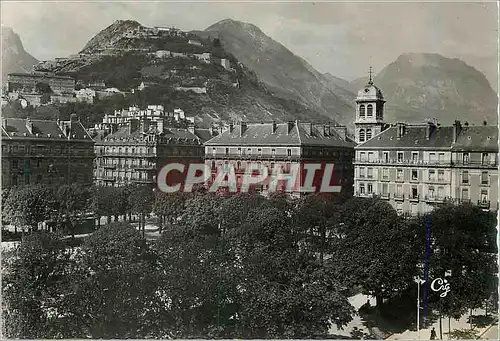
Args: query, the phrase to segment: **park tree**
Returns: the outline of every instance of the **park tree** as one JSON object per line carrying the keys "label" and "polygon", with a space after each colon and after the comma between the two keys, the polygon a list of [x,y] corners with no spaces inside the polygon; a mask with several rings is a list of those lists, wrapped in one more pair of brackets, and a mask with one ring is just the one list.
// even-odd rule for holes
{"label": "park tree", "polygon": [[153,208],[153,212],[159,217],[159,230],[161,234],[165,223],[170,224],[176,224],[177,220],[181,215],[183,213],[185,202],[187,198],[183,193],[167,193],[160,191],[156,191],[155,196]]}
{"label": "park tree", "polygon": [[331,322],[340,327],[344,326],[351,320],[354,310],[340,290],[342,286],[329,274],[329,270],[318,262],[314,254],[308,249],[301,248],[299,244],[302,237],[288,212],[265,204],[252,210],[243,226],[241,235],[233,243],[240,244],[238,256],[241,282],[239,283],[240,305],[240,337],[247,338],[307,338],[326,334]]}
{"label": "park tree", "polygon": [[69,305],[67,300],[73,295],[75,262],[71,257],[72,251],[64,241],[61,235],[41,231],[36,234],[28,235],[15,249],[2,254],[2,299],[3,317],[5,329],[5,336],[9,338],[34,339],[45,338],[70,338],[79,336],[75,332],[79,329],[68,310]]}
{"label": "park tree", "polygon": [[76,184],[72,184],[70,185],[63,185],[55,189],[55,195],[57,202],[57,214],[55,219],[61,227],[70,232],[74,238],[75,229],[83,214],[87,212],[91,198],[91,192],[87,187]]}
{"label": "park tree", "polygon": [[115,200],[115,193],[116,189],[114,187],[102,186],[94,186],[91,190],[90,206],[96,216],[98,222],[98,226],[100,226],[101,217],[106,216],[107,218],[107,223],[111,223],[111,217],[114,213],[113,208],[113,200]]}
{"label": "park tree", "polygon": [[152,211],[154,199],[154,196],[152,188],[148,186],[142,186],[138,185],[131,188],[131,191],[128,200],[132,212],[139,216],[139,230],[143,229],[142,230],[142,234],[145,238],[145,233],[146,215],[149,215]]}
{"label": "park tree", "polygon": [[157,290],[157,273],[154,252],[149,248],[147,243],[137,230],[128,223],[120,222],[113,222],[98,230],[86,239],[76,257],[79,265],[79,272],[75,276],[75,280],[78,284],[74,298],[72,311],[81,326],[80,337],[103,338],[109,339],[120,338],[142,338],[159,337],[156,333],[158,329],[156,314],[162,309],[161,294]]}
{"label": "park tree", "polygon": [[434,309],[438,310],[440,316],[459,318],[467,312],[483,306],[494,294],[497,289],[496,273],[498,272],[496,234],[496,215],[492,212],[481,210],[478,206],[467,203],[459,205],[447,204],[432,211],[429,217],[430,238],[429,242],[430,246],[428,258],[429,283],[438,278],[446,278],[452,288],[446,297],[439,297],[439,293],[430,292],[429,300]]}
{"label": "park tree", "polygon": [[403,218],[399,217],[390,204],[377,198],[353,198],[345,203],[341,215],[343,219],[340,232],[333,246],[332,260],[340,273],[346,274],[346,280],[361,287],[364,293],[376,297],[378,308],[382,305],[384,299],[388,299],[409,288],[413,282],[413,278],[417,270],[417,264],[421,259],[421,249],[418,245],[418,224],[407,224]]}
{"label": "park tree", "polygon": [[38,228],[38,223],[50,219],[54,217],[57,204],[53,189],[42,185],[26,185],[28,186],[16,187],[11,189],[5,203],[5,218],[17,226],[22,226],[24,232],[24,226],[27,226],[35,232]]}

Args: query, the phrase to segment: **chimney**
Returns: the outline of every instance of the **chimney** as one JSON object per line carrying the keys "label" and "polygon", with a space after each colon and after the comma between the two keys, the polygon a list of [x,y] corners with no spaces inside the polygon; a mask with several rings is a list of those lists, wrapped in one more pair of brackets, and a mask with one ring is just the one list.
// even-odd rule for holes
{"label": "chimney", "polygon": [[[293,129],[294,123],[293,121],[288,121],[287,124],[287,135],[289,135],[290,134],[292,129]],[[295,124],[299,125],[298,124],[298,120],[294,122],[296,123]]]}
{"label": "chimney", "polygon": [[276,121],[272,121],[272,132],[273,134],[276,133],[277,129],[277,125]]}
{"label": "chimney", "polygon": [[434,122],[429,121],[426,127],[426,140],[429,140],[433,133],[436,127],[434,123]]}
{"label": "chimney", "polygon": [[245,122],[240,121],[240,137],[242,137],[244,133],[247,129],[247,123]]}
{"label": "chimney", "polygon": [[325,125],[327,124],[323,125],[323,136],[326,137],[329,135],[329,125]]}
{"label": "chimney", "polygon": [[405,124],[403,123],[397,123],[397,127],[398,131],[397,134],[397,138],[402,138],[400,137],[404,136],[405,132]]}
{"label": "chimney", "polygon": [[187,129],[190,133],[195,134],[195,125],[192,123],[189,124]]}
{"label": "chimney", "polygon": [[345,126],[335,126],[333,128],[338,135],[339,135],[341,139],[345,141],[347,137],[347,127]]}
{"label": "chimney", "polygon": [[454,124],[453,125],[453,143],[456,143],[458,136],[460,133],[462,129],[461,124],[459,120],[455,120]]}
{"label": "chimney", "polygon": [[211,136],[215,136],[218,135],[218,131],[216,127],[212,125],[210,128],[210,132]]}
{"label": "chimney", "polygon": [[28,118],[26,118],[26,127],[29,133],[32,134],[33,134],[33,126],[32,121]]}
{"label": "chimney", "polygon": [[128,123],[128,133],[131,134],[137,130],[139,123],[137,119],[130,119]]}

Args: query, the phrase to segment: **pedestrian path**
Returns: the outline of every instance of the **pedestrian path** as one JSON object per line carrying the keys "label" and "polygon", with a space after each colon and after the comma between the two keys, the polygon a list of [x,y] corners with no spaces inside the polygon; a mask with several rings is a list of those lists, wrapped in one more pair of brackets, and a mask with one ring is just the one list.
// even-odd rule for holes
{"label": "pedestrian path", "polygon": [[[435,322],[424,329],[420,329],[420,338],[416,330],[407,330],[401,333],[394,333],[386,339],[395,340],[429,340],[430,338],[432,328],[434,327],[437,335],[437,339],[440,339],[439,318]],[[448,335],[450,327],[451,331],[469,329],[472,327],[468,321],[470,314],[466,314],[458,320],[454,319],[448,320],[448,318],[442,318],[442,340],[450,339]],[[482,327],[474,327],[478,337],[484,335],[480,338],[484,338],[485,335],[488,340],[490,335],[495,335],[494,330],[490,332],[489,325]],[[486,312],[482,309],[473,310],[473,315],[484,315]],[[498,324],[496,324],[496,335],[498,335]]]}

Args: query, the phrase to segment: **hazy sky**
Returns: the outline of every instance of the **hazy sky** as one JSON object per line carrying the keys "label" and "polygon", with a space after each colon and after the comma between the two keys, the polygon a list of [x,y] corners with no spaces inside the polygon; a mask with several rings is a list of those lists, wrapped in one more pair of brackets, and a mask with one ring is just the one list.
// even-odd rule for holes
{"label": "hazy sky", "polygon": [[21,36],[25,49],[37,58],[43,60],[79,52],[91,37],[118,19],[133,19],[147,26],[159,25],[166,26],[173,25],[183,30],[201,30],[222,19],[230,18],[255,24],[268,35],[311,63],[317,70],[350,80],[367,74],[368,66],[372,65],[376,73],[404,52],[428,52],[439,53],[447,57],[459,58],[485,73],[493,87],[497,84],[498,10],[496,3],[381,3],[339,2],[335,3],[315,2],[306,3],[241,1],[195,2],[138,2],[26,2],[2,1],[2,24],[11,27]]}

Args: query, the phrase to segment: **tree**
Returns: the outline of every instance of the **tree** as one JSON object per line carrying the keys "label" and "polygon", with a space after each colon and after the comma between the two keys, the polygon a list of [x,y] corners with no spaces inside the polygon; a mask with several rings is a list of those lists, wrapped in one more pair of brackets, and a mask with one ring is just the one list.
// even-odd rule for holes
{"label": "tree", "polygon": [[111,216],[113,213],[113,204],[115,189],[114,187],[102,186],[96,186],[91,189],[91,201],[90,206],[97,218],[98,224],[100,227],[100,220],[102,216],[107,216],[107,222],[110,223],[111,221]]}
{"label": "tree", "polygon": [[156,314],[162,309],[161,294],[157,290],[157,275],[154,252],[150,248],[137,230],[127,223],[118,223],[114,222],[98,230],[85,240],[76,258],[80,266],[75,280],[78,284],[74,298],[72,312],[74,317],[80,324],[79,337],[103,338],[107,339],[122,338],[138,338],[159,337],[156,333],[158,329]]}
{"label": "tree", "polygon": [[28,226],[35,232],[38,228],[38,223],[49,219],[55,215],[54,213],[57,207],[54,192],[52,188],[47,187],[40,185],[27,185],[29,186],[15,187],[10,190],[9,196],[5,203],[5,208],[6,218],[14,224],[18,226]]}
{"label": "tree", "polygon": [[56,219],[60,225],[70,231],[74,238],[75,227],[82,219],[83,214],[87,212],[91,196],[91,191],[87,188],[77,184],[72,184],[70,185],[63,185],[57,188],[55,194],[58,204],[57,215]]}
{"label": "tree", "polygon": [[158,190],[155,194],[155,199],[153,207],[153,211],[159,218],[159,225],[160,233],[162,232],[164,221],[167,220],[169,224],[175,224],[178,218],[179,218],[183,211],[186,198],[182,193],[165,193]]}
{"label": "tree", "polygon": [[444,278],[445,273],[451,270],[451,274],[448,278],[452,289],[445,298],[438,297],[438,294],[431,293],[430,301],[441,315],[458,318],[470,310],[481,307],[496,291],[496,274],[498,270],[496,259],[498,251],[496,241],[496,217],[494,213],[482,211],[478,206],[467,203],[459,205],[448,204],[434,210],[430,215],[430,240],[431,248],[429,258],[429,279]]}
{"label": "tree", "polygon": [[384,298],[390,298],[409,288],[413,280],[421,254],[418,242],[418,224],[407,224],[402,218],[398,217],[394,209],[386,202],[376,198],[352,198],[345,204],[342,214],[343,218],[342,227],[333,247],[333,254],[331,260],[353,285],[359,285],[365,294],[375,296],[377,300],[377,306],[381,306]]}
{"label": "tree", "polygon": [[10,254],[3,254],[2,284],[3,312],[6,336],[10,338],[32,339],[45,338],[67,338],[76,337],[75,331],[79,329],[71,318],[67,319],[66,301],[72,294],[74,282],[73,271],[75,264],[71,257],[71,251],[63,241],[61,235],[41,231],[35,234],[27,236]]}
{"label": "tree", "polygon": [[142,227],[142,234],[145,238],[145,225],[146,221],[145,219],[146,215],[151,213],[153,204],[154,198],[153,192],[151,188],[147,186],[136,186],[131,188],[131,192],[128,200],[133,213],[137,213],[140,217],[139,226],[139,231]]}

